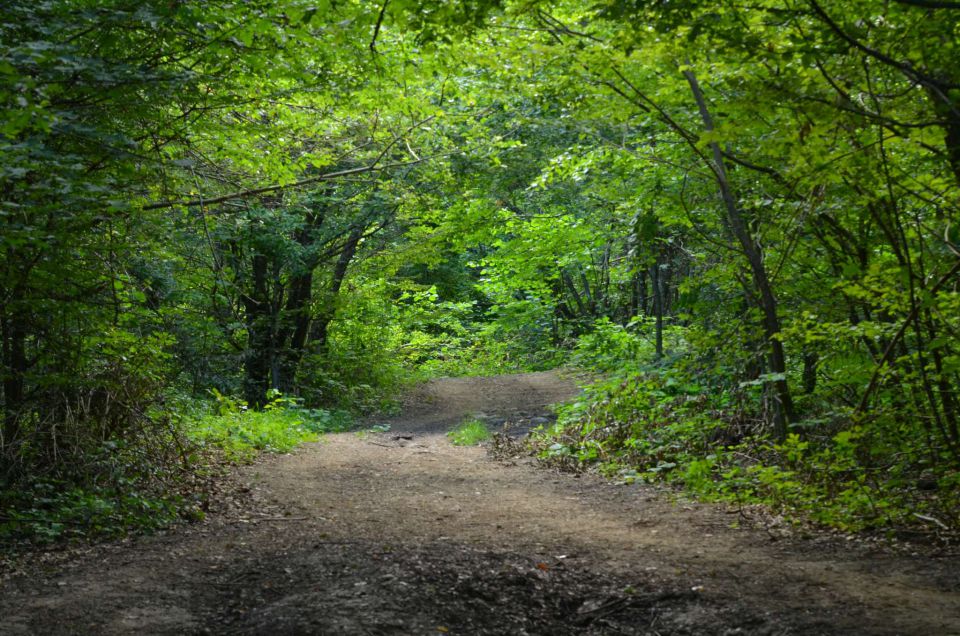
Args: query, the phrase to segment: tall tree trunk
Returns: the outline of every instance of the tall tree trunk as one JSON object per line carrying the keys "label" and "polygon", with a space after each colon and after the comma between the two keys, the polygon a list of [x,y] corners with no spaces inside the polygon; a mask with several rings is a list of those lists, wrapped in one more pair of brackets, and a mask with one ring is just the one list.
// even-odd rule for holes
{"label": "tall tree trunk", "polygon": [[[775,377],[766,384],[774,398],[774,436],[780,440],[785,439],[789,423],[793,416],[793,403],[786,378],[786,357],[783,345],[779,338],[781,328],[777,310],[777,302],[763,260],[761,250],[750,234],[733,192],[720,146],[717,142],[710,142],[713,159],[712,170],[715,176],[725,208],[728,225],[749,263],[754,285],[759,295],[759,303],[763,318],[764,333],[768,350],[768,370]],[[706,131],[711,133],[715,128],[711,115],[696,77],[692,70],[686,69],[684,73],[696,102]]]}
{"label": "tall tree trunk", "polygon": [[638,274],[638,304],[639,310],[635,315],[642,315],[646,316],[648,313],[648,304],[649,297],[647,291],[647,270],[641,270]]}
{"label": "tall tree trunk", "polygon": [[327,347],[329,325],[336,313],[335,301],[338,296],[346,275],[349,266],[355,255],[359,242],[363,235],[364,227],[357,227],[350,234],[338,259],[333,271],[329,293],[330,299],[329,306],[323,309],[313,322],[310,332],[310,339],[320,351],[325,351]]}
{"label": "tall tree trunk", "polygon": [[819,355],[814,351],[808,351],[803,354],[803,390],[806,395],[811,395],[815,392],[817,383],[817,366],[819,359]]}
{"label": "tall tree trunk", "polygon": [[586,306],[577,289],[576,285],[567,271],[563,269],[561,276],[568,290],[576,303],[579,317],[582,321],[583,317],[589,315],[588,307]]}
{"label": "tall tree trunk", "polygon": [[290,394],[296,391],[295,381],[297,370],[304,353],[310,326],[310,302],[312,298],[313,274],[312,269],[292,278],[288,285],[287,301],[281,319],[283,326],[277,340],[284,347],[278,365],[277,388],[285,394]]}
{"label": "tall tree trunk", "polygon": [[664,308],[663,287],[661,283],[661,266],[659,256],[650,269],[653,301],[653,308],[655,316],[655,354],[656,360],[662,359],[664,355],[663,342],[663,318]]}
{"label": "tall tree trunk", "polygon": [[2,354],[4,423],[3,434],[3,447],[12,444],[20,435],[20,424],[25,393],[25,375],[27,368],[26,345],[26,333],[23,322],[16,315],[12,316],[4,315],[2,321]]}
{"label": "tall tree trunk", "polygon": [[944,133],[944,147],[950,167],[956,181],[960,184],[960,100],[955,99],[954,92],[944,87],[953,82],[946,77],[936,78],[942,81],[944,88],[938,88],[928,85],[925,90],[935,112],[941,121],[940,126]]}
{"label": "tall tree trunk", "polygon": [[274,350],[274,331],[272,323],[270,301],[267,288],[267,270],[268,264],[266,256],[256,253],[252,259],[253,288],[250,293],[241,295],[245,311],[245,321],[248,334],[248,342],[244,363],[245,378],[244,383],[244,398],[252,406],[258,408],[265,404],[266,394],[272,383],[272,377]]}
{"label": "tall tree trunk", "polygon": [[325,216],[321,208],[309,214],[304,225],[295,235],[295,239],[308,255],[297,272],[292,275],[288,285],[287,300],[282,312],[281,327],[277,340],[283,347],[278,367],[277,388],[286,394],[296,393],[296,375],[306,348],[311,324],[311,304],[313,297],[314,272],[319,263],[318,256],[308,251],[315,238],[315,234],[324,222]]}
{"label": "tall tree trunk", "polygon": [[639,315],[641,310],[641,292],[640,288],[641,282],[640,273],[636,271],[631,278],[631,289],[630,314],[627,318],[628,321]]}

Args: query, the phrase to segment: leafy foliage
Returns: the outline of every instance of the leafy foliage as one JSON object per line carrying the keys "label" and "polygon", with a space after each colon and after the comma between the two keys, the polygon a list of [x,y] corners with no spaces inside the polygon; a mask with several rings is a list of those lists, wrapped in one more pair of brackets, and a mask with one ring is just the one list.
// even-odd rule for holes
{"label": "leafy foliage", "polygon": [[248,461],[261,451],[282,453],[290,451],[301,443],[317,441],[320,434],[328,432],[340,432],[348,429],[352,422],[349,413],[301,407],[298,401],[274,393],[262,410],[251,410],[246,403],[228,398],[216,392],[217,407],[215,412],[188,421],[185,425],[187,438],[202,448],[211,446],[225,453],[226,458],[232,462]]}
{"label": "leafy foliage", "polygon": [[709,392],[676,369],[630,372],[589,386],[585,397],[560,409],[561,417],[553,430],[544,432],[535,445],[543,462],[574,470],[590,466],[627,483],[637,480],[672,482],[707,500],[746,504],[765,504],[796,519],[807,519],[847,531],[908,526],[933,519],[944,525],[957,525],[956,471],[937,469],[943,464],[926,456],[920,440],[911,439],[910,426],[889,422],[882,426],[846,428],[831,436],[793,433],[781,444],[755,434],[746,397],[717,388]]}
{"label": "leafy foliage", "polygon": [[120,537],[131,531],[155,530],[190,515],[199,518],[202,514],[199,509],[188,505],[181,496],[142,492],[128,484],[122,484],[119,489],[101,488],[93,490],[65,487],[61,482],[41,481],[36,483],[26,492],[1,492],[0,498],[3,502],[0,537],[11,546],[20,540],[43,544],[74,538],[87,538]]}

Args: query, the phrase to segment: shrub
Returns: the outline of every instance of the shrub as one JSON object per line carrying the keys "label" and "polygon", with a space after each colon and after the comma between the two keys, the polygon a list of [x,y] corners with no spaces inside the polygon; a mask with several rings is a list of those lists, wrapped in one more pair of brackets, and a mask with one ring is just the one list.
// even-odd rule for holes
{"label": "shrub", "polygon": [[[637,480],[671,482],[706,500],[764,504],[795,519],[805,519],[846,531],[922,524],[939,528],[960,526],[958,474],[945,460],[932,459],[924,451],[924,440],[909,436],[906,425],[877,418],[869,427],[832,418],[828,424],[801,425],[780,444],[769,441],[756,424],[760,415],[750,414],[730,391],[703,389],[670,367],[602,380],[587,388],[584,397],[559,408],[559,422],[532,442],[542,462],[568,468],[591,467],[627,482]],[[816,430],[842,428],[832,435],[815,435]],[[924,490],[916,487],[923,480]]]}
{"label": "shrub", "polygon": [[186,423],[186,434],[190,440],[202,447],[213,446],[224,451],[228,460],[238,462],[249,461],[259,452],[287,452],[303,442],[316,441],[321,433],[347,430],[352,422],[347,412],[302,408],[296,400],[283,397],[276,391],[267,396],[271,399],[261,411],[250,410],[243,401],[230,398],[212,390],[217,402],[217,411],[202,416]]}

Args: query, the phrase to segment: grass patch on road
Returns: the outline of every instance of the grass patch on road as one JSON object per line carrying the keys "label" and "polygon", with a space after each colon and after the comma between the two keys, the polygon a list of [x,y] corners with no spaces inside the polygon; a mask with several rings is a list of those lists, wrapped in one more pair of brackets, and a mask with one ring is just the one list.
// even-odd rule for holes
{"label": "grass patch on road", "polygon": [[446,435],[450,438],[452,444],[460,446],[470,446],[475,445],[490,439],[490,432],[485,424],[480,420],[476,418],[471,418],[464,421]]}

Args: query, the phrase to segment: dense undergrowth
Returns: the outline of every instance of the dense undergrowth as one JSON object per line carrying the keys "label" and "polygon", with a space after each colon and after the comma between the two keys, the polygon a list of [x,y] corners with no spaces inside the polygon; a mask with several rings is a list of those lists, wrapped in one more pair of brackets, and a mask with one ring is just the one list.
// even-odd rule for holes
{"label": "dense undergrowth", "polygon": [[260,452],[285,453],[304,442],[316,441],[323,433],[347,430],[353,423],[348,411],[301,407],[300,401],[274,393],[262,410],[249,409],[242,400],[229,398],[214,391],[215,401],[180,400],[177,418],[165,415],[163,429],[156,429],[151,437],[140,434],[132,441],[103,440],[98,450],[85,450],[86,462],[72,471],[19,480],[0,488],[0,544],[12,548],[27,544],[46,544],[74,539],[99,539],[123,536],[132,532],[149,532],[180,521],[202,520],[218,476],[229,466],[253,461]]}
{"label": "dense undergrowth", "polygon": [[[960,526],[960,472],[947,456],[938,456],[914,427],[887,414],[856,422],[845,412],[817,413],[795,423],[784,442],[773,441],[765,429],[757,383],[722,383],[723,377],[706,375],[682,356],[654,363],[650,340],[609,323],[582,340],[574,359],[582,366],[603,373],[604,378],[588,386],[579,399],[559,407],[557,424],[533,438],[533,445],[543,463],[577,470],[591,468],[622,482],[644,481],[674,484],[700,499],[741,505],[760,504],[798,523],[807,521],[848,532],[880,529],[894,533],[905,530],[930,535],[954,536]],[[672,346],[683,349],[682,330],[672,330]]]}
{"label": "dense undergrowth", "polygon": [[398,395],[415,384],[437,376],[486,375],[544,367],[543,356],[515,337],[487,337],[500,326],[473,321],[460,307],[439,301],[429,287],[421,293],[406,297],[398,310],[370,304],[352,308],[333,326],[327,350],[306,360],[294,396],[269,389],[262,404],[254,407],[242,398],[241,376],[223,373],[211,377],[225,389],[210,388],[203,393],[190,393],[181,381],[179,393],[170,392],[170,339],[159,338],[140,341],[121,334],[112,341],[101,371],[71,395],[61,392],[58,399],[79,405],[63,413],[53,435],[42,426],[27,434],[0,477],[0,545],[11,549],[24,545],[118,537],[131,533],[152,531],[178,522],[202,519],[218,475],[233,465],[251,461],[260,453],[284,453],[325,433],[348,430],[358,415],[394,412]]}

